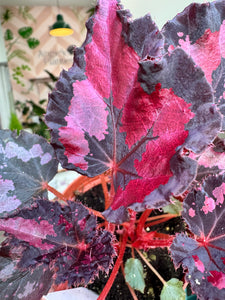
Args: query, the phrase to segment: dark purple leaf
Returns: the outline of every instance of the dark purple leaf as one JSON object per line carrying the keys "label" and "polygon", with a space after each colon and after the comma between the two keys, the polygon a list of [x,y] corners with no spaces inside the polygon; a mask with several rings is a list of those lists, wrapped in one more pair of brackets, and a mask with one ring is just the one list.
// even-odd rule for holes
{"label": "dark purple leaf", "polygon": [[183,204],[183,216],[193,236],[189,236],[186,234],[178,234],[175,239],[170,249],[175,266],[178,267],[181,263],[187,270],[186,279],[191,285],[192,289],[200,299],[209,300],[225,299],[225,211],[225,203],[224,199],[225,191],[225,175],[210,176],[203,184],[201,189],[195,190],[188,195]]}
{"label": "dark purple leaf", "polygon": [[52,143],[56,150],[57,156],[64,168],[75,170],[87,176],[95,176],[110,169],[112,177],[111,186],[111,206],[105,213],[109,221],[118,223],[126,220],[126,208],[130,207],[134,209],[144,210],[146,206],[153,207],[161,207],[168,204],[171,193],[178,194],[183,192],[194,178],[196,173],[196,162],[182,156],[182,145],[200,153],[212,140],[220,129],[221,117],[212,104],[213,100],[213,93],[202,72],[193,62],[182,49],[178,49],[171,53],[161,55],[164,44],[163,37],[148,15],[132,22],[128,11],[123,10],[116,0],[104,1],[100,0],[96,14],[89,21],[87,26],[88,30],[86,41],[83,46],[75,51],[74,63],[68,72],[63,71],[56,85],[56,89],[50,96],[45,120],[52,131]]}
{"label": "dark purple leaf", "polygon": [[[225,115],[225,97],[224,93],[225,67],[225,41],[224,37],[225,33],[225,2],[221,0],[210,3],[198,4],[194,3],[187,7],[183,12],[179,14],[165,25],[162,31],[166,38],[166,46],[169,50],[178,46],[185,50],[192,58],[198,66],[200,66],[205,73],[206,78],[213,88],[215,95],[215,100],[219,107],[222,114]],[[225,129],[225,118],[223,124],[223,129]]]}
{"label": "dark purple leaf", "polygon": [[0,198],[0,217],[7,216],[19,208],[28,206],[33,203],[34,199],[40,196],[47,196],[46,192],[43,188],[43,183],[48,182],[53,178],[57,171],[58,162],[55,157],[54,150],[50,144],[43,138],[37,135],[34,135],[24,131],[23,130],[19,136],[15,132],[0,130],[0,189],[1,193]]}
{"label": "dark purple leaf", "polygon": [[[24,209],[8,218],[0,219],[0,230],[5,231],[8,237],[2,244],[0,251],[2,258],[7,258],[12,261],[11,266],[13,268],[7,280],[11,280],[12,284],[8,286],[9,291],[14,290],[19,283],[15,276],[16,272],[23,274],[26,272],[35,273],[37,269],[44,275],[45,271],[48,275],[53,271],[55,272],[54,281],[57,284],[68,281],[69,285],[86,285],[94,279],[98,274],[100,270],[107,272],[111,266],[115,253],[112,241],[112,235],[106,230],[102,231],[96,229],[96,217],[89,212],[82,204],[74,202],[68,202],[68,205],[63,206],[56,202],[53,203],[46,200],[39,199],[36,204],[32,209]],[[39,288],[38,281],[33,286]],[[52,285],[50,279],[48,289]],[[36,274],[32,280],[35,280]],[[5,293],[8,292],[6,287]]]}

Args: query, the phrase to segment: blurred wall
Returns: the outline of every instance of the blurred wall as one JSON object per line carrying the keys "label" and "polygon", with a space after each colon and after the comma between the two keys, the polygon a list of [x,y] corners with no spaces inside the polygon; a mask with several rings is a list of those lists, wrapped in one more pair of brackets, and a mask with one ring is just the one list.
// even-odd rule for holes
{"label": "blurred wall", "polygon": [[[73,8],[65,7],[60,7],[60,12],[57,7],[51,7],[37,6],[28,8],[22,7],[1,7],[2,15],[8,9],[10,12],[10,17],[8,21],[0,20],[4,23],[2,25],[3,37],[10,31],[13,35],[13,39],[4,40],[9,61],[9,67],[12,80],[14,99],[22,101],[29,99],[36,101],[48,97],[48,90],[44,84],[45,80],[50,78],[44,70],[46,70],[58,76],[62,69],[68,69],[72,64],[74,56],[67,51],[69,46],[80,46],[85,38],[86,32],[85,23],[88,16],[87,12],[88,8],[80,7]],[[49,28],[56,20],[56,16],[58,13],[62,14],[66,23],[67,23],[74,29],[74,33],[70,36],[64,37],[53,37],[49,35]],[[30,37],[41,42],[38,46],[30,48],[26,38],[22,38],[18,33],[18,29],[28,26],[32,27],[33,31]],[[21,76],[20,72],[24,75]],[[29,66],[24,68],[23,66]]]}
{"label": "blurred wall", "polygon": [[206,1],[204,0],[193,1],[189,0],[123,0],[121,1],[125,8],[129,8],[134,18],[137,18],[142,16],[148,13],[150,13],[152,18],[160,29],[162,28],[162,27],[167,21],[172,19],[177,13],[182,12],[185,7],[194,2],[199,3],[212,2],[213,0]]}

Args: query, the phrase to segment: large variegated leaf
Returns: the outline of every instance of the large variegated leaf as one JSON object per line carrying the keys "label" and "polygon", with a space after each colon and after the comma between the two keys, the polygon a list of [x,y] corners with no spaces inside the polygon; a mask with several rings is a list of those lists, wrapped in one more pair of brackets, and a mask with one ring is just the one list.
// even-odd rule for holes
{"label": "large variegated leaf", "polygon": [[149,15],[134,21],[131,20],[129,12],[123,9],[116,0],[100,0],[96,12],[87,25],[88,31],[86,40],[83,46],[75,50],[74,63],[68,72],[63,71],[54,91],[50,96],[45,120],[52,131],[52,143],[56,150],[57,157],[65,168],[75,170],[87,176],[94,176],[110,170],[112,179],[111,184],[111,206],[104,214],[112,222],[123,222],[126,218],[126,208],[130,207],[137,210],[143,210],[147,207],[161,207],[168,204],[170,193],[178,194],[184,191],[194,178],[196,171],[196,163],[180,154],[183,146],[197,152],[201,152],[212,140],[220,128],[221,118],[213,105],[213,91],[207,82],[201,69],[197,67],[183,50],[179,49],[167,54],[163,53],[164,41],[162,36],[153,22]]}

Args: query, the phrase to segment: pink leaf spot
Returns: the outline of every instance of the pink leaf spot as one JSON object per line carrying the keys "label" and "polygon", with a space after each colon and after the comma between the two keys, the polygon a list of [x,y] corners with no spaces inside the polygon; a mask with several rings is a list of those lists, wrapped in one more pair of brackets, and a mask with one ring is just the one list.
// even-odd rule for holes
{"label": "pink leaf spot", "polygon": [[181,37],[185,34],[183,32],[179,32],[176,34],[180,37]]}
{"label": "pink leaf spot", "polygon": [[84,219],[78,221],[78,225],[79,224],[81,230],[83,231],[85,228],[86,222],[86,218],[82,218]]}
{"label": "pink leaf spot", "polygon": [[63,224],[64,224],[65,228],[65,232],[67,232],[74,226],[66,220],[63,215],[60,215],[58,225]]}
{"label": "pink leaf spot", "polygon": [[211,276],[209,276],[207,277],[208,281],[209,282],[214,286],[218,288],[218,289],[222,289],[225,288],[225,274],[221,272],[219,272],[215,270],[216,271],[210,271]]}
{"label": "pink leaf spot", "polygon": [[170,45],[168,48],[168,52],[170,53],[171,52],[175,49],[173,45]]}
{"label": "pink leaf spot", "polygon": [[215,208],[216,205],[214,199],[210,198],[206,196],[205,198],[204,205],[202,208],[203,212],[206,214],[208,214],[208,212],[212,212]]}
{"label": "pink leaf spot", "polygon": [[225,183],[222,183],[222,185],[218,187],[217,187],[213,190],[213,194],[216,198],[217,199],[216,203],[217,205],[219,204],[223,204],[224,200],[225,188]]}
{"label": "pink leaf spot", "polygon": [[189,213],[190,217],[194,217],[195,216],[195,212],[194,209],[190,208],[189,211]]}
{"label": "pink leaf spot", "polygon": [[199,271],[203,273],[205,269],[203,262],[201,261],[197,255],[192,255],[193,259],[194,259],[195,265]]}

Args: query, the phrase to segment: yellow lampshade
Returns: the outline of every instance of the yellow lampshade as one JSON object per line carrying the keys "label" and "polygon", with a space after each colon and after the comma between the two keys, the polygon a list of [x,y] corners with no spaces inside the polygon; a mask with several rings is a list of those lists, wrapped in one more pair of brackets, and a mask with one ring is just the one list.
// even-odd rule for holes
{"label": "yellow lampshade", "polygon": [[60,14],[57,15],[57,20],[50,28],[49,34],[53,36],[67,36],[73,34],[73,30],[69,25],[65,23],[62,15]]}

